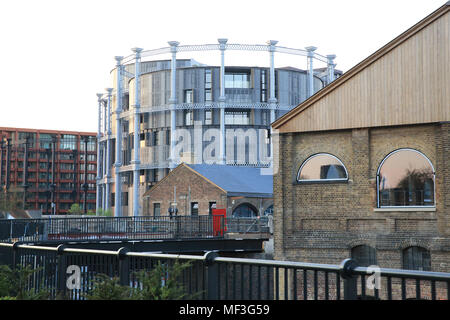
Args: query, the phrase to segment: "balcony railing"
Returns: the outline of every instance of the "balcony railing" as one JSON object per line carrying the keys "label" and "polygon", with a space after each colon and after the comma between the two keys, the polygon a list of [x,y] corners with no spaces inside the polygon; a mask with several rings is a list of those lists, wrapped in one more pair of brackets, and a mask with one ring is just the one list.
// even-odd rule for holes
{"label": "balcony railing", "polygon": [[[120,284],[132,287],[139,290],[141,284],[135,277],[136,273],[143,270],[150,271],[160,262],[167,266],[173,265],[175,261],[190,262],[189,267],[175,280],[181,284],[188,298],[223,300],[339,300],[376,299],[399,300],[415,299],[446,300],[450,299],[450,273],[432,272],[379,268],[374,271],[369,267],[359,267],[354,260],[346,259],[339,265],[307,263],[301,262],[221,257],[215,252],[207,252],[204,256],[129,252],[124,248],[114,251],[67,248],[62,245],[55,247],[36,246],[16,243],[12,244],[0,243],[0,263],[14,267],[18,265],[31,265],[36,270],[36,275],[30,278],[26,288],[34,290],[40,288],[47,289],[51,297],[64,296],[75,300],[84,299],[85,295],[93,286],[93,281],[98,274],[105,274],[109,277],[119,277]],[[72,272],[66,273],[69,267],[78,266],[80,271],[79,278],[80,288],[67,288],[67,278]],[[172,276],[169,271],[162,276],[166,280]]]}

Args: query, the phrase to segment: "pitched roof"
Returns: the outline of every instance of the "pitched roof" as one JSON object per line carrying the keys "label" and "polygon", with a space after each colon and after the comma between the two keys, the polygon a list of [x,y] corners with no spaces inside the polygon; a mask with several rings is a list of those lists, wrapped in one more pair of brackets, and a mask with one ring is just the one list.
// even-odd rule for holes
{"label": "pitched roof", "polygon": [[144,197],[148,196],[168,179],[168,177],[176,173],[182,168],[187,168],[207,181],[227,193],[228,196],[264,197],[273,197],[273,175],[268,175],[266,170],[262,171],[261,168],[238,166],[219,165],[197,164],[191,164],[181,163],[155,185],[144,193]]}
{"label": "pitched roof", "polygon": [[214,165],[201,164],[187,164],[187,166],[218,186],[226,191],[229,196],[235,196],[239,195],[244,196],[256,196],[273,197],[273,176],[262,174],[261,168],[242,166]]}
{"label": "pitched roof", "polygon": [[[449,54],[449,46],[448,13],[450,9],[450,0],[448,2],[345,73],[340,77],[324,88],[272,123],[272,127],[283,132],[290,132],[324,130],[416,123],[422,118],[427,122],[450,121],[450,114],[447,97],[450,93],[445,87],[448,82]],[[408,52],[396,52],[394,56],[396,60],[384,61],[380,60],[443,16],[446,20],[438,27],[431,28],[428,35],[424,35],[414,43],[409,43]],[[397,89],[404,90],[415,86],[420,89],[416,96],[398,93]],[[414,64],[410,69],[399,75],[399,67],[405,69],[405,60],[410,61]],[[430,106],[429,114],[421,115],[420,104],[424,107]],[[396,76],[398,80],[397,87],[386,86],[386,82],[393,83]],[[433,84],[439,84],[444,87],[444,92],[440,92]],[[386,64],[374,71],[372,67],[377,64]],[[341,93],[343,97],[337,97],[338,88],[345,92]],[[349,106],[347,101],[355,100],[354,105]],[[432,85],[425,84],[419,88],[426,81],[433,81]],[[367,111],[360,108],[362,104],[366,104]],[[409,110],[414,116],[405,116]],[[413,104],[416,110],[407,109]],[[423,73],[421,79],[415,72]],[[358,112],[362,113],[360,117],[354,117]],[[429,44],[433,44],[436,48],[429,48]],[[420,53],[421,57],[417,57],[415,53]],[[360,81],[357,87],[353,84]],[[348,99],[343,103],[343,98]]]}

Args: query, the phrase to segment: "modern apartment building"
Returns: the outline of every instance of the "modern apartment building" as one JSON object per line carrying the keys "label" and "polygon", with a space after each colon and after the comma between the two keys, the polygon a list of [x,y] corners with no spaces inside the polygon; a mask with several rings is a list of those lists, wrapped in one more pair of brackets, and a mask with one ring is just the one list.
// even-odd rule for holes
{"label": "modern apartment building", "polygon": [[49,130],[0,127],[0,184],[2,192],[8,192],[17,198],[24,200],[24,209],[41,209],[43,214],[66,214],[72,205],[76,203],[87,210],[95,210],[96,194],[97,154],[95,133]]}
{"label": "modern apartment building", "polygon": [[[111,72],[113,87],[106,89],[106,94],[98,93],[98,133],[100,174],[98,178],[99,204],[106,204],[105,208],[114,208],[115,216],[142,215],[142,195],[182,162],[189,164],[214,164],[238,166],[269,167],[271,162],[271,136],[270,123],[334,80],[341,72],[335,70],[334,55],[323,56],[315,52],[316,48],[296,49],[277,46],[277,41],[269,41],[266,45],[228,44],[227,39],[218,39],[218,44],[194,45],[181,45],[177,42],[169,42],[169,47],[144,51],[134,47],[133,54],[127,57],[116,57],[116,66]],[[233,65],[225,65],[225,57],[229,51],[244,51],[248,54],[268,54],[265,66],[243,65],[234,61]],[[283,54],[305,57],[306,70],[296,67],[283,67],[275,68],[274,55]],[[219,65],[208,65],[200,63],[193,59],[181,59],[176,55],[188,53],[199,60],[194,54],[201,51],[217,53]],[[156,60],[155,57],[166,54],[172,56],[168,59]],[[314,68],[316,62],[326,66]]]}

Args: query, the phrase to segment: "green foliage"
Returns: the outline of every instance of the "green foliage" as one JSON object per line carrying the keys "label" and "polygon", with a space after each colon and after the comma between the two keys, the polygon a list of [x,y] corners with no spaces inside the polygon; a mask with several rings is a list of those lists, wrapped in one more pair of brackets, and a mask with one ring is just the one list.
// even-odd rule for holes
{"label": "green foliage", "polygon": [[68,211],[68,214],[75,215],[80,215],[84,213],[84,212],[80,205],[76,203],[73,203]]}
{"label": "green foliage", "polygon": [[98,216],[111,217],[113,216],[113,212],[112,209],[108,209],[104,210],[102,208],[98,208],[97,211],[98,212]]}
{"label": "green foliage", "polygon": [[84,296],[89,300],[126,300],[130,299],[131,293],[131,288],[129,287],[120,285],[118,277],[111,278],[104,274],[99,274],[93,282],[93,289]]}
{"label": "green foliage", "polygon": [[49,292],[43,288],[28,288],[27,284],[30,282],[30,278],[40,269],[35,270],[35,269],[28,265],[24,267],[19,265],[15,269],[11,270],[7,265],[0,265],[0,298],[4,298],[6,300],[40,300],[49,298]]}
{"label": "green foliage", "polygon": [[189,262],[183,263],[176,262],[171,266],[160,262],[150,271],[141,271],[135,274],[137,282],[140,284],[138,288],[132,288],[120,285],[118,278],[111,278],[105,274],[98,275],[93,284],[93,289],[84,296],[89,300],[176,300],[186,298],[191,298],[194,296],[188,296],[185,292],[183,285],[178,281],[180,276],[184,269],[188,268],[191,264]]}
{"label": "green foliage", "polygon": [[190,266],[190,262],[180,263],[176,261],[173,266],[169,266],[158,261],[158,264],[150,271],[141,271],[136,274],[137,279],[141,284],[142,287],[134,290],[133,299],[138,300],[178,300],[188,297],[183,286],[179,281],[180,276],[184,270]]}

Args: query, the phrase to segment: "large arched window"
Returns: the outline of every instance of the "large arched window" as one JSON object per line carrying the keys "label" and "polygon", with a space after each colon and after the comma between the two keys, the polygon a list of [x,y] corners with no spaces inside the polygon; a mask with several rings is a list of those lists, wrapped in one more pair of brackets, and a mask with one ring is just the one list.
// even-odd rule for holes
{"label": "large arched window", "polygon": [[256,217],[258,214],[256,209],[251,205],[247,203],[245,203],[238,206],[238,207],[233,210],[232,216],[235,217]]}
{"label": "large arched window", "polygon": [[351,249],[351,256],[357,263],[360,266],[366,267],[377,264],[376,254],[376,250],[372,247],[367,245],[358,245],[360,246],[356,246]]}
{"label": "large arched window", "polygon": [[330,154],[325,153],[315,154],[304,161],[299,170],[297,176],[297,182],[314,182],[337,181],[348,181],[348,174],[346,169],[342,162],[336,157]]}
{"label": "large arched window", "polygon": [[412,270],[431,271],[431,258],[430,253],[427,249],[420,247],[416,246],[412,246],[403,250],[402,257],[403,255],[403,268],[406,269]]}
{"label": "large arched window", "polygon": [[435,171],[429,159],[419,151],[411,149],[400,149],[391,153],[383,160],[378,169],[377,175],[378,207],[409,206],[435,206],[434,186],[435,176]]}

